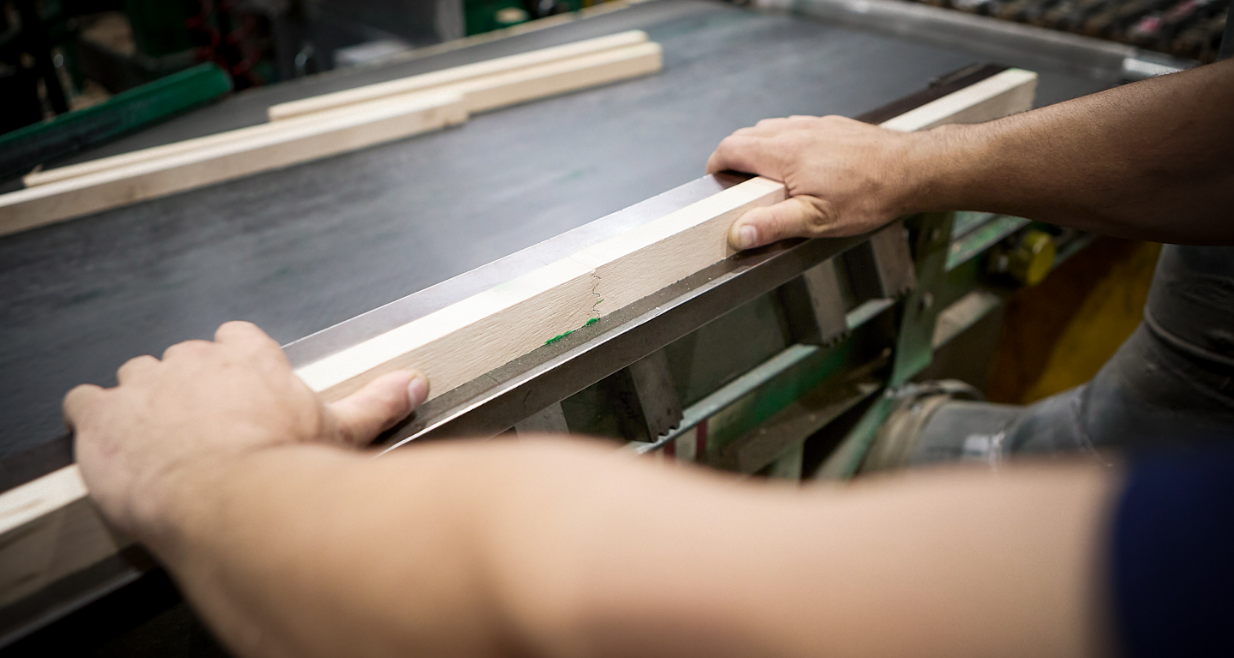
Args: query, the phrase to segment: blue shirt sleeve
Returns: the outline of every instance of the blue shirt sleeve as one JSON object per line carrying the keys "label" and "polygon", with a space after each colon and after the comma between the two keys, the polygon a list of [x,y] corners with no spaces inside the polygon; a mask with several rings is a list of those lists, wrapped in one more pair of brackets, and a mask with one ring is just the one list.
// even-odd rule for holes
{"label": "blue shirt sleeve", "polygon": [[1131,461],[1128,478],[1114,517],[1111,560],[1114,609],[1123,654],[1132,658],[1176,656],[1234,658],[1234,448],[1225,447],[1185,453],[1142,456]]}

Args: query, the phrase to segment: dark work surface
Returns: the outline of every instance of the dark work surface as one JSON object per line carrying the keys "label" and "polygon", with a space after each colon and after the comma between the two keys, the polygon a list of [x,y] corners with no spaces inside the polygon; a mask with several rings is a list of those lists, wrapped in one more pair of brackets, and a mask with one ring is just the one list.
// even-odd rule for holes
{"label": "dark work surface", "polygon": [[[124,360],[191,338],[209,337],[217,324],[230,319],[252,320],[285,343],[697,178],[716,143],[732,131],[768,116],[835,113],[853,116],[918,90],[932,78],[975,61],[972,56],[783,16],[762,16],[721,4],[692,0],[661,1],[445,55],[248,92],[92,152],[96,157],[260,122],[272,103],[506,54],[639,27],[665,46],[663,74],[475,117],[461,127],[95,215],[0,239],[0,457],[51,439],[61,431],[58,403],[66,390],[81,381],[108,385]],[[1099,82],[1044,74],[1038,97],[1048,103],[1099,89]]]}

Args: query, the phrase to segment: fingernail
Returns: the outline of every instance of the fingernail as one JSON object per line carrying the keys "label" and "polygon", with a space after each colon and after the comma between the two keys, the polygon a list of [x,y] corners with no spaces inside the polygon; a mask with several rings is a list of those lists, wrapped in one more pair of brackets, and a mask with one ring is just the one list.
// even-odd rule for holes
{"label": "fingernail", "polygon": [[738,233],[738,249],[748,249],[756,246],[758,236],[757,231],[752,225],[746,225],[739,228]]}
{"label": "fingernail", "polygon": [[413,408],[419,406],[425,402],[429,393],[429,383],[427,378],[423,374],[417,373],[408,385],[408,392]]}

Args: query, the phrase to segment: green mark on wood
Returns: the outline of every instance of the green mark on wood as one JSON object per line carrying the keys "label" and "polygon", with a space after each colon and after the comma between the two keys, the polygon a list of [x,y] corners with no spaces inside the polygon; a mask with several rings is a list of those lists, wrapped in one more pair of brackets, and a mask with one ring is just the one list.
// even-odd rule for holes
{"label": "green mark on wood", "polygon": [[[549,339],[545,342],[545,345],[550,345],[555,343],[574,333],[575,330],[570,330]],[[592,318],[583,325],[583,327],[590,326],[598,322],[600,318]]]}

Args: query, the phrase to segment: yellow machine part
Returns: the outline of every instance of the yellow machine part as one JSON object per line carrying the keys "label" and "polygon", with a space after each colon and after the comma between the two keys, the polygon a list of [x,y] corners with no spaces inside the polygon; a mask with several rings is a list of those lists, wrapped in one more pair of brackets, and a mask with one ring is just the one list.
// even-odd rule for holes
{"label": "yellow machine part", "polygon": [[1100,238],[1045,277],[1039,285],[1022,289],[1013,296],[1007,308],[997,357],[988,392],[990,401],[1019,404],[1027,404],[1079,385],[1091,379],[1139,324],[1161,244]]}

